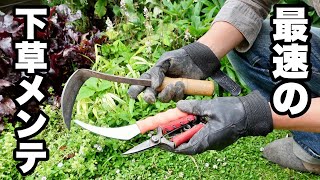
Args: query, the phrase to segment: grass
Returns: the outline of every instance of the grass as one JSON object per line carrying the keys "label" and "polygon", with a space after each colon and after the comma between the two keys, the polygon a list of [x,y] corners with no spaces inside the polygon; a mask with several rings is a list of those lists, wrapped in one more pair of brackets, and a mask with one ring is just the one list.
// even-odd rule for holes
{"label": "grass", "polygon": [[[84,179],[319,179],[319,176],[308,173],[303,173],[296,171],[282,168],[275,164],[269,162],[263,158],[260,149],[273,140],[287,136],[287,131],[276,131],[270,134],[266,137],[252,137],[244,138],[222,151],[208,151],[202,154],[193,156],[179,155],[167,152],[157,148],[152,149],[139,153],[127,156],[120,154],[149,137],[141,136],[129,141],[125,141],[113,140],[99,136],[82,129],[73,123],[71,131],[67,131],[62,121],[60,112],[56,110],[52,110],[50,106],[46,106],[45,111],[52,117],[46,129],[39,135],[39,139],[44,138],[47,142],[50,153],[50,159],[46,162],[40,162],[35,172],[31,176],[27,176],[26,179],[40,179],[45,176],[48,179],[77,179],[81,177]],[[1,166],[0,171],[0,179],[22,179],[15,169],[16,162],[12,160],[12,149],[15,144],[15,140],[12,134],[13,127],[8,127],[0,139],[2,146],[0,153],[1,157],[6,157],[0,159]],[[102,151],[96,150],[95,144],[102,146]],[[59,168],[59,163],[63,165]]]}
{"label": "grass", "polygon": [[[125,169],[129,169],[136,168],[141,170],[141,173],[129,175],[130,178],[155,179],[315,179],[319,176],[312,175],[308,173],[302,173],[288,169],[284,169],[263,159],[261,155],[260,148],[278,137],[282,137],[286,134],[283,132],[276,132],[271,134],[266,138],[246,138],[241,140],[237,143],[220,152],[214,151],[206,152],[200,155],[192,156],[176,155],[155,149],[151,150],[152,155],[151,157],[149,152],[138,154],[132,156],[137,162],[125,164],[121,171],[126,175],[119,174],[117,177],[121,179],[125,178],[131,172]],[[146,163],[143,158],[150,159]]]}

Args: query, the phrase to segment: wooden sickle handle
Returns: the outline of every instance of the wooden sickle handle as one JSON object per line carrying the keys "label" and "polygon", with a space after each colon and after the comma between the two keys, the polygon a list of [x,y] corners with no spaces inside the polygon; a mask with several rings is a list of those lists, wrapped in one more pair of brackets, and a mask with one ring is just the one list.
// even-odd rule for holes
{"label": "wooden sickle handle", "polygon": [[159,91],[163,90],[166,86],[170,84],[174,84],[179,81],[183,82],[184,86],[185,86],[184,93],[184,94],[189,95],[197,95],[212,96],[212,95],[214,92],[214,83],[211,81],[204,80],[200,80],[181,78],[173,78],[165,77],[163,82],[159,88],[157,88],[157,91]]}

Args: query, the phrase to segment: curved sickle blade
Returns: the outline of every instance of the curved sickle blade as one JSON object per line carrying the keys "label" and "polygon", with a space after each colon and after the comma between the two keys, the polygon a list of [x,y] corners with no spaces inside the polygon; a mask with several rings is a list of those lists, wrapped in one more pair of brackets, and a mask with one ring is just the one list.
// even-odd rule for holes
{"label": "curved sickle blade", "polygon": [[75,100],[80,89],[84,82],[91,77],[93,77],[110,81],[135,85],[150,86],[151,86],[151,80],[149,79],[142,79],[130,78],[118,76],[110,75],[94,71],[87,69],[78,69],[72,74],[66,83],[63,90],[61,98],[61,105],[63,118],[66,125],[69,130],[70,128],[70,124],[72,113],[73,108]]}
{"label": "curved sickle blade", "polygon": [[83,128],[89,131],[106,137],[118,139],[123,140],[128,140],[134,137],[139,134],[140,134],[140,130],[136,124],[121,127],[113,128],[107,128],[99,127],[84,123],[84,122],[77,120],[74,121],[74,122]]}
{"label": "curved sickle blade", "polygon": [[146,140],[148,141],[143,141],[145,142],[141,143],[134,147],[122,154],[126,155],[135,153],[149,149],[159,144],[160,143],[154,143],[150,140]]}
{"label": "curved sickle blade", "polygon": [[89,77],[84,74],[81,70],[77,70],[72,74],[66,83],[63,90],[61,98],[61,102],[62,114],[64,122],[66,125],[69,130],[70,128],[70,124],[73,107],[75,100],[79,91],[79,90],[83,84]]}

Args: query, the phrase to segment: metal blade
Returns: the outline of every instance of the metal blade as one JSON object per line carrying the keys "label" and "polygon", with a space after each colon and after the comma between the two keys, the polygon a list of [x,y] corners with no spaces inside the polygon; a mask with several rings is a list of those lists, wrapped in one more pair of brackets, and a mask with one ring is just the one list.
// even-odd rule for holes
{"label": "metal blade", "polygon": [[77,71],[81,71],[86,77],[95,77],[97,78],[106,80],[116,82],[129,84],[133,85],[150,86],[151,86],[151,80],[149,79],[145,79],[131,78],[119,76],[106,74],[104,73],[99,72],[90,70],[88,69],[80,69]]}
{"label": "metal blade", "polygon": [[122,154],[126,155],[135,153],[149,149],[157,145],[158,145],[158,143],[154,143],[150,140],[148,140],[132,148],[124,153]]}
{"label": "metal blade", "polygon": [[89,131],[106,137],[118,139],[123,140],[129,140],[139,134],[140,134],[140,130],[136,124],[121,127],[113,128],[107,128],[99,127],[84,123],[84,122],[77,120],[74,121],[74,122],[83,128]]}
{"label": "metal blade", "polygon": [[134,85],[151,86],[151,80],[149,79],[140,79],[130,78],[112,75],[110,75],[98,72],[87,69],[79,69],[73,73],[68,80],[65,85],[62,93],[61,100],[61,105],[63,118],[66,125],[69,130],[70,128],[70,124],[74,103],[80,89],[84,82],[91,77],[93,77],[111,81],[115,82],[131,84]]}

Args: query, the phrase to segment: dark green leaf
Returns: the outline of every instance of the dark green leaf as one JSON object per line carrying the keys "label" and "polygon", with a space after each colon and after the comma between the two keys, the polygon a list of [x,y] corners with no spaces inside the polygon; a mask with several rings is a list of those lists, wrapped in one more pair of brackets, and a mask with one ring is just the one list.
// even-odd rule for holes
{"label": "dark green leaf", "polygon": [[107,2],[106,0],[98,0],[95,4],[95,11],[94,11],[96,15],[100,18],[101,18],[106,14],[106,10]]}

